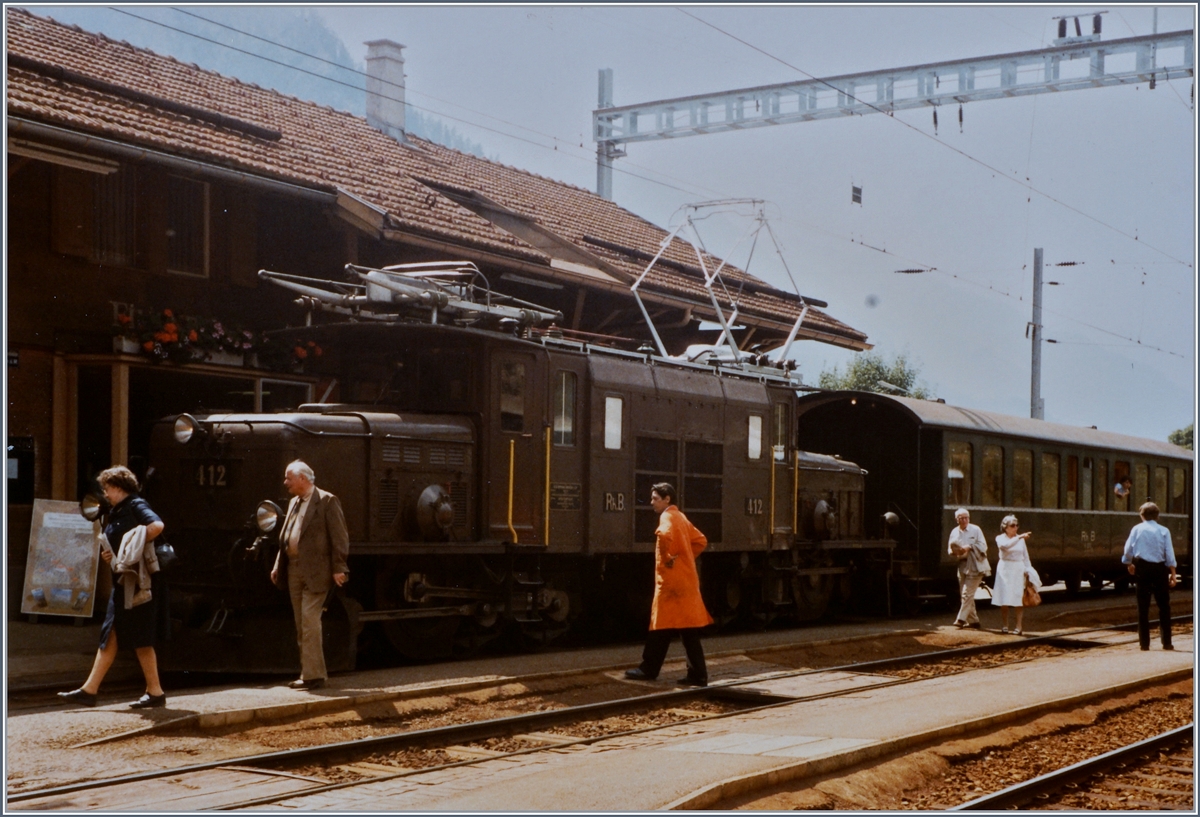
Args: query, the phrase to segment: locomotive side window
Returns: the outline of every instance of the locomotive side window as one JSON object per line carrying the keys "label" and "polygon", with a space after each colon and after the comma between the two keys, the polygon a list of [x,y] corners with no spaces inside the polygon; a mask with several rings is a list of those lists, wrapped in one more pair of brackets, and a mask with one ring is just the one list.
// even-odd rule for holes
{"label": "locomotive side window", "polygon": [[684,469],[681,498],[690,521],[700,529],[711,542],[722,542],[723,470],[723,445],[688,441],[685,446]]}
{"label": "locomotive side window", "polygon": [[1093,482],[1094,460],[1090,457],[1084,457],[1082,464],[1082,468],[1080,472],[1080,480],[1079,497],[1081,501],[1081,507],[1085,510],[1091,510],[1093,499]]}
{"label": "locomotive side window", "polygon": [[762,416],[750,414],[748,420],[748,459],[753,460],[757,460],[761,458],[762,452]]}
{"label": "locomotive side window", "polygon": [[617,450],[621,449],[622,433],[622,421],[623,399],[619,397],[608,396],[605,400],[604,445],[605,449]]}
{"label": "locomotive side window", "polygon": [[1185,468],[1177,466],[1172,469],[1172,477],[1171,498],[1169,506],[1169,512],[1182,514],[1187,512],[1190,503],[1187,496],[1187,472]]}
{"label": "locomotive side window", "polygon": [[635,541],[641,543],[655,541],[654,533],[659,521],[659,515],[655,513],[649,503],[652,484],[664,481],[679,485],[679,468],[678,441],[651,437],[636,437],[635,442]]}
{"label": "locomotive side window", "polygon": [[988,506],[1003,506],[1004,466],[1004,450],[1002,446],[996,445],[985,445],[983,453],[982,497],[982,504]]}
{"label": "locomotive side window", "polygon": [[1097,459],[1094,483],[1094,510],[1103,511],[1107,509],[1107,499],[1109,490],[1108,469],[1108,461],[1105,459]]}
{"label": "locomotive side window", "polygon": [[1068,456],[1067,460],[1066,487],[1066,502],[1065,507],[1068,509],[1076,509],[1079,505],[1079,460],[1077,456]]}
{"label": "locomotive side window", "polygon": [[1134,468],[1133,491],[1130,498],[1130,510],[1136,511],[1139,506],[1149,498],[1149,470],[1147,464],[1136,464]]}
{"label": "locomotive side window", "polygon": [[1041,479],[1040,508],[1051,509],[1059,507],[1060,463],[1060,456],[1056,454],[1042,453],[1041,458],[1041,468],[1040,475]]}
{"label": "locomotive side window", "polygon": [[553,441],[554,445],[575,446],[575,437],[574,426],[576,406],[576,374],[566,371],[560,371],[555,381],[554,402]]}
{"label": "locomotive side window", "polygon": [[1129,463],[1118,460],[1113,463],[1113,473],[1112,478],[1113,484],[1112,505],[1108,506],[1115,511],[1129,511],[1129,492],[1118,491],[1117,489],[1122,487],[1121,483],[1128,479],[1132,481],[1133,478],[1129,475]]}
{"label": "locomotive side window", "polygon": [[947,503],[953,505],[966,505],[971,504],[972,471],[972,444],[965,442],[950,441],[949,446],[949,462],[947,472]]}
{"label": "locomotive side window", "polygon": [[1033,451],[1025,449],[1014,450],[1013,463],[1013,507],[1026,508],[1033,506],[1033,482],[1032,478],[1033,466]]}
{"label": "locomotive side window", "polygon": [[1168,468],[1163,466],[1155,466],[1154,471],[1153,500],[1160,508],[1164,508],[1168,507],[1167,501],[1168,491]]}
{"label": "locomotive side window", "polygon": [[[428,410],[460,410],[469,402],[471,391],[469,386],[473,375],[472,356],[462,352],[439,349],[422,350],[419,360],[419,400],[422,407]],[[519,368],[518,380],[522,389],[524,380],[524,364],[506,362],[501,369],[502,392],[501,401],[502,413],[508,409],[506,381],[510,378],[506,369],[510,367]],[[514,405],[519,407],[516,413],[523,416],[523,392],[514,397]],[[400,371],[393,379],[393,386],[404,379],[404,372]]]}
{"label": "locomotive side window", "polygon": [[526,366],[522,363],[505,361],[500,364],[500,413],[501,429],[505,431],[520,432],[524,430]]}

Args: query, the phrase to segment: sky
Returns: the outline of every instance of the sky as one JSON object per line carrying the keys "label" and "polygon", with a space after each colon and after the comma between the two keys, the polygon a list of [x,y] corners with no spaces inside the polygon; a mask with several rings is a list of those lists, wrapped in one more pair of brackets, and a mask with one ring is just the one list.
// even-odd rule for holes
{"label": "sky", "polygon": [[[1196,124],[1191,80],[967,103],[959,130],[956,110],[943,107],[936,136],[929,108],[628,145],[628,156],[615,161],[614,201],[662,227],[675,226],[683,204],[737,197],[763,199],[787,267],[759,250],[747,270],[790,291],[789,270],[802,294],[829,302],[828,313],[864,333],[885,358],[905,354],[931,392],[952,405],[1029,416],[1033,249],[1044,248],[1045,277],[1043,327],[1042,378],[1046,420],[1159,439],[1195,420],[1196,407]],[[1106,9],[1103,39],[1152,33],[1155,13],[1151,6],[936,6],[312,6],[358,61],[369,39],[389,38],[405,45],[408,102],[447,120],[502,163],[595,190],[595,145],[590,136],[599,69],[613,69],[615,105],[803,79],[1041,48],[1056,36],[1054,16]],[[815,383],[822,370],[845,365],[855,353],[808,341],[794,350],[806,382]],[[714,218],[700,227],[709,250],[722,255],[745,225],[732,218]],[[1158,7],[1159,32],[1194,29],[1195,5]],[[851,203],[850,186],[863,187],[862,205]]]}

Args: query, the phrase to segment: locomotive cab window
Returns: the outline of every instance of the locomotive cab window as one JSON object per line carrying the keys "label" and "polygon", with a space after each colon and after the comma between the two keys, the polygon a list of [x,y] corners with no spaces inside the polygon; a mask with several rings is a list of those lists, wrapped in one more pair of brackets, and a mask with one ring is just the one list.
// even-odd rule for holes
{"label": "locomotive cab window", "polygon": [[604,448],[612,450],[620,450],[622,441],[622,427],[623,397],[606,396],[605,401],[604,440]]}
{"label": "locomotive cab window", "polygon": [[1014,450],[1013,461],[1013,495],[1012,506],[1020,508],[1028,508],[1033,506],[1033,482],[1032,478],[1033,466],[1033,451],[1025,449]]}
{"label": "locomotive cab window", "polygon": [[526,368],[523,363],[506,361],[500,364],[500,399],[499,403],[500,413],[500,426],[503,431],[516,432],[524,431],[526,380]]}
{"label": "locomotive cab window", "polygon": [[966,505],[971,504],[972,473],[972,462],[973,452],[971,443],[951,441],[949,445],[949,459],[947,471],[947,503],[954,505]]}
{"label": "locomotive cab window", "polygon": [[559,371],[555,380],[553,434],[553,444],[564,446],[575,446],[576,376],[573,372]]}
{"label": "locomotive cab window", "polygon": [[1040,481],[1041,485],[1040,496],[1040,508],[1053,509],[1059,508],[1060,467],[1060,458],[1059,454],[1042,453],[1041,458]]}
{"label": "locomotive cab window", "polygon": [[762,429],[763,425],[761,416],[751,414],[748,418],[748,459],[753,460],[757,460],[761,458],[762,454]]}
{"label": "locomotive cab window", "polygon": [[985,445],[983,454],[982,504],[988,506],[1003,506],[1004,470],[1004,450],[1002,446],[994,445]]}

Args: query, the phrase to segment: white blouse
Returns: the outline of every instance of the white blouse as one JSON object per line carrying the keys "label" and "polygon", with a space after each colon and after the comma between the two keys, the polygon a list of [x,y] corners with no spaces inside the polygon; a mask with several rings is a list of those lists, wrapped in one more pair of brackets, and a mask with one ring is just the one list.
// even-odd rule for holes
{"label": "white blouse", "polygon": [[1023,562],[1027,566],[1031,566],[1024,538],[1020,536],[1011,537],[1003,533],[996,536],[995,540],[998,547],[1001,561]]}

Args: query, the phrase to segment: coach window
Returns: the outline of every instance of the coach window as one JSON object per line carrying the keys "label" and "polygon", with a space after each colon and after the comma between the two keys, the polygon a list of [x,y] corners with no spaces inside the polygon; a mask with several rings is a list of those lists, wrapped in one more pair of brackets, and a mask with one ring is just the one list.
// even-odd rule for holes
{"label": "coach window", "polygon": [[1077,456],[1068,456],[1067,461],[1066,486],[1066,502],[1065,507],[1068,509],[1077,509],[1079,506],[1079,461]]}
{"label": "coach window", "polygon": [[500,423],[502,431],[519,432],[524,431],[525,386],[526,368],[524,363],[507,361],[501,363],[500,376]]}
{"label": "coach window", "polygon": [[1133,489],[1130,499],[1130,510],[1136,511],[1149,497],[1149,467],[1145,464],[1136,464],[1134,468]]}
{"label": "coach window", "polygon": [[1079,498],[1081,502],[1081,508],[1084,510],[1091,510],[1093,499],[1093,480],[1094,460],[1090,457],[1084,457],[1080,474]]}
{"label": "coach window", "polygon": [[1028,508],[1033,506],[1033,491],[1032,472],[1033,454],[1031,450],[1019,449],[1014,451],[1013,460],[1013,493],[1012,506],[1019,508]]}
{"label": "coach window", "polygon": [[1187,472],[1185,468],[1175,466],[1172,471],[1172,477],[1171,498],[1168,512],[1182,514],[1186,513],[1190,505],[1187,495]]}
{"label": "coach window", "polygon": [[1127,511],[1130,505],[1129,492],[1122,495],[1115,490],[1127,479],[1132,480],[1129,462],[1124,461],[1114,461],[1112,480],[1114,487],[1111,498],[1110,508],[1114,511]]}
{"label": "coach window", "polygon": [[622,423],[623,401],[622,397],[607,396],[605,400],[604,445],[605,449],[617,450],[621,449],[622,435]]}
{"label": "coach window", "polygon": [[1154,469],[1153,500],[1161,509],[1168,507],[1167,501],[1168,491],[1168,467],[1156,466]]}
{"label": "coach window", "polygon": [[972,471],[972,444],[965,442],[950,441],[949,446],[949,462],[947,472],[947,503],[953,505],[964,505],[971,504]]}
{"label": "coach window", "polygon": [[1103,511],[1107,509],[1108,496],[1109,492],[1108,469],[1108,461],[1105,459],[1097,459],[1095,462],[1095,475],[1093,487],[1094,501],[1094,510]]}
{"label": "coach window", "polygon": [[1040,480],[1041,484],[1040,501],[1040,508],[1059,508],[1059,484],[1060,458],[1059,454],[1042,453],[1041,460]]}
{"label": "coach window", "polygon": [[554,445],[569,446],[575,446],[574,426],[576,401],[576,376],[573,372],[560,371],[555,383],[553,439]]}
{"label": "coach window", "polygon": [[985,445],[983,453],[982,498],[982,504],[986,506],[998,506],[1003,505],[1004,468],[1004,450],[1002,446],[994,445]]}
{"label": "coach window", "polygon": [[762,453],[762,434],[763,418],[758,415],[751,414],[748,418],[748,459],[753,460],[760,460]]}

